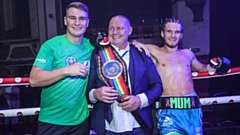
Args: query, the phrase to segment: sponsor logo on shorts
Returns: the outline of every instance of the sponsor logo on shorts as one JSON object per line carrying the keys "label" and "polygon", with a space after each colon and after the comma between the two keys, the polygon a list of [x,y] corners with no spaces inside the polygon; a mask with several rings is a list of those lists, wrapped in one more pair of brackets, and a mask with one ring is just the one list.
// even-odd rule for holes
{"label": "sponsor logo on shorts", "polygon": [[189,109],[196,106],[193,98],[188,97],[182,98],[176,98],[172,97],[172,98],[166,100],[166,107],[174,108],[185,109]]}

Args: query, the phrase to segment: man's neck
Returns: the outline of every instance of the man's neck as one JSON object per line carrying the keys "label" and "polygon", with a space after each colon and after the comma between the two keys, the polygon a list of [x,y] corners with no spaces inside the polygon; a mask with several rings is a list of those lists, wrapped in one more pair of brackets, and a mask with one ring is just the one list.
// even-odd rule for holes
{"label": "man's neck", "polygon": [[66,34],[66,38],[71,42],[75,44],[81,44],[82,42],[83,36],[79,37],[75,37],[71,36],[68,34]]}
{"label": "man's neck", "polygon": [[112,45],[116,48],[114,49],[118,49],[118,51],[121,50],[127,49],[126,48],[128,44],[127,42],[127,44],[118,46]]}
{"label": "man's neck", "polygon": [[166,45],[163,46],[166,51],[170,53],[177,52],[178,50],[178,46],[177,46],[173,48],[170,47]]}

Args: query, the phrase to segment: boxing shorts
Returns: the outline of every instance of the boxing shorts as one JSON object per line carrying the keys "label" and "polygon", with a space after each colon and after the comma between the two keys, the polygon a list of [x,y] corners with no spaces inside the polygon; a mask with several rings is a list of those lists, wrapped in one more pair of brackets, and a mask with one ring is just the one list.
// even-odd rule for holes
{"label": "boxing shorts", "polygon": [[200,108],[201,106],[201,104],[198,96],[183,96],[181,97],[160,97],[156,103],[156,105],[155,103],[157,109],[187,109]]}
{"label": "boxing shorts", "polygon": [[184,135],[187,134],[201,135],[203,134],[202,123],[202,113],[201,106],[199,98],[196,93],[190,95],[182,97],[162,97],[156,102],[156,106],[157,110],[156,113],[157,123],[157,127],[161,135],[162,134],[169,134],[167,135],[176,134]]}

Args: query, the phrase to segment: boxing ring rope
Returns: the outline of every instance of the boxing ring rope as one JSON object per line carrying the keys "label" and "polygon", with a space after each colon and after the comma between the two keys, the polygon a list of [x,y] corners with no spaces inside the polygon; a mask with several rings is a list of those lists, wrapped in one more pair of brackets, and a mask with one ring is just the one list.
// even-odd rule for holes
{"label": "boxing ring rope", "polygon": [[211,78],[222,77],[227,76],[240,74],[240,67],[236,67],[234,68],[230,68],[228,72],[224,74],[220,75],[215,72],[192,72],[192,78],[195,79],[204,79]]}
{"label": "boxing ring rope", "polygon": [[[26,108],[14,109],[0,110],[0,117],[8,117],[21,116],[25,116],[38,115],[40,111],[40,107],[34,107],[32,108]],[[203,106],[215,104],[220,104],[235,103],[239,103],[240,101],[240,96],[225,96],[221,97],[216,97],[204,98],[200,98],[201,105]],[[209,78],[222,77],[227,76],[240,74],[240,67],[234,67],[236,68],[231,68],[227,73],[220,75],[214,72],[192,72],[192,78],[195,79],[204,79]],[[27,77],[17,77],[13,78],[0,78],[0,86],[10,86],[25,85],[29,85],[29,78]],[[93,107],[89,105],[88,107],[90,108]]]}

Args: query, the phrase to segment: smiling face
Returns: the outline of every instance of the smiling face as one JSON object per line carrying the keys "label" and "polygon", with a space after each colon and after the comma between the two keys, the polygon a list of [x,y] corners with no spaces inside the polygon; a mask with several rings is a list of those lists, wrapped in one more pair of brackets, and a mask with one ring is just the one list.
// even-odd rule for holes
{"label": "smiling face", "polygon": [[162,36],[165,42],[165,44],[164,45],[170,48],[176,48],[183,35],[182,32],[182,28],[181,24],[173,22],[170,22],[166,23],[164,28],[161,32],[161,36]]}
{"label": "smiling face", "polygon": [[86,12],[80,9],[74,8],[76,7],[72,7],[67,10],[66,15],[64,18],[64,24],[66,25],[67,29],[66,36],[71,39],[76,38],[82,38],[88,26],[89,22],[88,16],[88,12]]}
{"label": "smiling face", "polygon": [[126,17],[118,15],[118,16],[113,17],[110,21],[109,24],[108,35],[109,39],[112,44],[120,49],[124,49],[128,43],[128,38],[130,34],[131,36],[132,30],[132,26],[131,28],[129,20]]}

